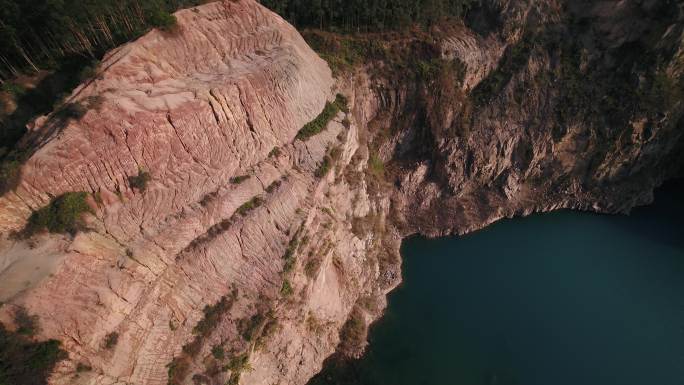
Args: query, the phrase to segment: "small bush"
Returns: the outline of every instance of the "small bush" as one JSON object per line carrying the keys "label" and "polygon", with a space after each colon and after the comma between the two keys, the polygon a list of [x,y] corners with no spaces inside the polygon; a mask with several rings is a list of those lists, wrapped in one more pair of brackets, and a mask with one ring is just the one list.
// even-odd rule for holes
{"label": "small bush", "polygon": [[19,84],[12,82],[6,81],[6,82],[2,84],[1,91],[6,92],[14,96],[15,97],[20,97],[24,95],[27,91],[25,87]]}
{"label": "small bush", "polygon": [[304,268],[306,276],[311,279],[315,278],[316,275],[320,269],[322,263],[322,259],[318,257],[314,257],[310,259],[309,259]]}
{"label": "small bush", "polygon": [[110,332],[112,333],[108,333],[105,337],[104,344],[105,349],[109,350],[110,349],[114,348],[118,343],[119,336],[118,332]]}
{"label": "small bush", "polygon": [[19,307],[16,311],[14,315],[14,321],[17,328],[17,333],[22,335],[31,336],[35,335],[39,331],[38,318],[37,316],[29,314],[24,307]]}
{"label": "small bush", "polygon": [[79,102],[70,102],[62,105],[60,109],[57,111],[57,115],[64,118],[69,119],[75,119],[77,120],[82,118],[88,112],[88,108]]}
{"label": "small bush", "polygon": [[244,353],[234,357],[230,360],[229,364],[224,367],[224,371],[230,370],[232,372],[229,379],[227,385],[238,385],[241,377],[241,373],[246,370],[250,370],[251,368],[249,364],[249,355],[246,353]]}
{"label": "small bush", "polygon": [[60,361],[67,358],[67,354],[61,348],[61,342],[54,340],[35,342],[21,334],[9,332],[0,322],[0,384],[7,385],[36,384],[46,384],[47,380],[55,365]]}
{"label": "small bush", "polygon": [[249,175],[241,175],[243,176],[238,176],[230,178],[230,183],[233,184],[240,184],[251,178],[251,176]]}
{"label": "small bush", "polygon": [[82,229],[82,214],[92,211],[86,201],[87,193],[83,192],[68,192],[52,200],[50,204],[38,210],[33,212],[24,231],[26,236],[30,236],[41,230],[46,229],[52,233],[68,233],[73,234]]}
{"label": "small bush", "polygon": [[203,311],[204,317],[193,329],[193,333],[200,336],[204,336],[208,335],[210,331],[214,329],[219,322],[221,318],[233,305],[234,297],[224,296],[214,305],[206,305]]}
{"label": "small bush", "polygon": [[139,169],[138,175],[134,176],[128,176],[129,185],[133,188],[137,189],[141,192],[145,192],[147,188],[148,184],[152,178],[150,173],[142,169]]}
{"label": "small bush", "polygon": [[161,30],[167,32],[174,32],[178,27],[177,18],[173,15],[161,9],[155,9],[150,16],[150,23]]}
{"label": "small bush", "polygon": [[283,270],[286,273],[292,271],[296,262],[296,258],[295,254],[299,243],[297,233],[290,241],[287,248],[283,258],[285,262]]}
{"label": "small bush", "polygon": [[274,157],[279,157],[281,154],[282,153],[279,147],[274,147],[270,152],[268,155],[269,158]]}
{"label": "small bush", "polygon": [[255,336],[256,338],[256,333],[267,318],[261,313],[257,313],[252,316],[248,318],[241,319],[238,324],[238,328],[243,338],[247,341],[252,341]]}
{"label": "small bush", "polygon": [[230,370],[234,372],[240,372],[244,370],[249,370],[249,356],[246,352],[237,356],[231,358],[228,365],[226,365],[225,369]]}
{"label": "small bush", "polygon": [[286,279],[283,283],[280,292],[282,296],[287,297],[291,296],[294,292],[294,290],[290,282]]}
{"label": "small bush", "polygon": [[270,194],[271,193],[272,193],[280,187],[282,183],[280,180],[277,180],[272,183],[266,188],[266,192]]}
{"label": "small bush", "polygon": [[263,204],[263,199],[257,196],[258,197],[254,197],[250,200],[242,205],[237,209],[237,213],[243,216],[245,216],[251,211],[257,208]]}
{"label": "small bush", "polygon": [[5,158],[7,159],[0,161],[0,196],[16,187],[19,181],[22,161],[11,154]]}
{"label": "small bush", "polygon": [[376,154],[372,154],[369,159],[368,164],[369,168],[369,172],[373,175],[379,177],[383,176],[385,172],[384,163],[382,159]]}
{"label": "small bush", "polygon": [[211,351],[212,355],[215,359],[221,360],[225,358],[225,353],[224,349],[221,345],[217,345],[213,347]]}
{"label": "small bush", "polygon": [[330,121],[337,115],[339,111],[348,112],[347,99],[341,94],[337,94],[336,99],[333,103],[327,102],[322,112],[312,121],[306,124],[297,134],[296,139],[304,141],[324,130]]}
{"label": "small bush", "polygon": [[328,155],[326,155],[318,169],[316,170],[315,175],[318,178],[322,178],[326,176],[330,171],[332,167],[333,162],[332,158]]}
{"label": "small bush", "polygon": [[347,354],[350,354],[356,351],[364,342],[366,334],[366,324],[364,321],[361,311],[355,307],[352,311],[348,319],[343,326],[340,332],[340,351]]}

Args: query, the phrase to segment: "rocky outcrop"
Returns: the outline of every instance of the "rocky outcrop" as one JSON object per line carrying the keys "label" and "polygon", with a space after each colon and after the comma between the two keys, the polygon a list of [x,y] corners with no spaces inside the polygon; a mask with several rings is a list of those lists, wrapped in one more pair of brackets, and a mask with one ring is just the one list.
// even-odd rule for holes
{"label": "rocky outcrop", "polygon": [[[608,2],[575,10],[554,1],[522,2],[495,1],[465,24],[435,30],[429,62],[452,63],[419,76],[397,76],[377,60],[333,79],[330,70],[290,25],[252,0],[225,0],[178,12],[179,29],[172,32],[155,31],[106,55],[95,78],[75,90],[63,111],[35,120],[25,141],[34,145],[16,189],[0,198],[0,280],[12,274],[14,283],[0,283],[0,319],[9,326],[19,306],[40,318],[40,338],[59,338],[70,358],[60,363],[49,382],[56,384],[177,384],[181,383],[304,384],[338,348],[353,356],[362,351],[366,326],[383,312],[386,294],[400,282],[398,248],[401,237],[418,232],[432,236],[472,231],[500,218],[565,207],[619,213],[649,201],[654,186],[676,173],[682,144],[682,101],[667,83],[680,81],[683,67],[681,15],[644,3],[622,1],[614,5],[640,25],[652,25],[652,34],[621,34],[624,20],[605,12]],[[9,235],[23,227],[32,211],[67,191],[88,191],[93,213],[86,216],[88,229],[74,236],[40,235],[27,242]],[[312,137],[297,136],[299,129],[316,118],[328,102],[340,112]],[[667,89],[668,100],[614,98],[626,93],[611,88],[622,81],[649,95]],[[637,45],[662,58],[658,63],[638,61],[628,48]],[[133,187],[130,179],[143,171],[153,177],[144,189]],[[601,27],[579,33],[570,18]],[[77,372],[79,362],[93,369]]]}

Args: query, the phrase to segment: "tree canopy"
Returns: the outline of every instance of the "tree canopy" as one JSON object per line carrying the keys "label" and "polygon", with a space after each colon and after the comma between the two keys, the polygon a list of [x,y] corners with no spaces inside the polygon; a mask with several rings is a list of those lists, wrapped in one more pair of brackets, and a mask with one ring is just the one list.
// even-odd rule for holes
{"label": "tree canopy", "polygon": [[278,13],[296,26],[323,29],[333,31],[353,32],[360,31],[380,31],[404,28],[415,23],[422,24],[431,24],[445,18],[453,17],[460,18],[468,8],[480,0],[262,0],[261,3]]}
{"label": "tree canopy", "polygon": [[175,22],[170,13],[180,7],[194,5],[198,0],[0,0],[0,79],[8,79],[22,72],[29,72],[41,69],[53,69],[59,67],[65,57],[74,56],[95,59],[106,50],[138,36],[153,27],[167,28]]}

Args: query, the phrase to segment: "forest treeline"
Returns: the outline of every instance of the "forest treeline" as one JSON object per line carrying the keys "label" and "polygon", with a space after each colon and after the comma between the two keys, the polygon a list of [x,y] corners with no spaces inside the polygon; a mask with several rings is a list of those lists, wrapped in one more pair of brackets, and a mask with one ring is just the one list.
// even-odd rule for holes
{"label": "forest treeline", "polygon": [[22,73],[28,73],[39,70],[58,68],[66,58],[77,57],[93,60],[97,59],[104,51],[138,36],[153,27],[170,28],[176,23],[171,13],[181,7],[196,5],[199,0],[0,0],[0,79],[5,80]]}
{"label": "forest treeline", "polygon": [[[58,68],[66,58],[96,59],[105,51],[138,36],[153,27],[172,28],[175,22],[171,13],[178,9],[204,3],[208,0],[0,0],[0,81],[12,78],[21,73],[30,73],[38,70]],[[477,0],[261,0],[262,4],[270,8],[300,28],[316,28],[340,32],[376,31],[404,28],[415,23],[430,24],[446,17],[460,17],[469,6]]]}
{"label": "forest treeline", "polygon": [[460,18],[472,6],[482,0],[261,0],[262,4],[270,8],[296,26],[300,28],[314,28],[337,32],[354,32],[381,31],[401,29],[417,24],[429,25],[446,18]]}

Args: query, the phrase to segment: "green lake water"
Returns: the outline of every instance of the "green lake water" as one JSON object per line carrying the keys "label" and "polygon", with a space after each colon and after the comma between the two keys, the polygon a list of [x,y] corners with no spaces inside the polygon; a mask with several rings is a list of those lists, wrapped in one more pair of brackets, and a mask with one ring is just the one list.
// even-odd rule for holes
{"label": "green lake water", "polygon": [[331,361],[310,384],[403,385],[684,385],[684,198],[684,183],[676,182],[659,191],[654,205],[637,209],[629,216],[609,216],[565,211],[503,221],[471,235],[433,240],[417,237],[405,241],[402,248],[404,282],[390,297],[386,316],[371,328],[369,349],[362,359],[350,362]]}

